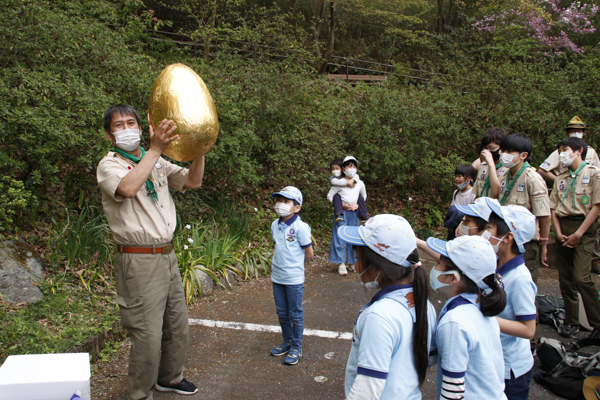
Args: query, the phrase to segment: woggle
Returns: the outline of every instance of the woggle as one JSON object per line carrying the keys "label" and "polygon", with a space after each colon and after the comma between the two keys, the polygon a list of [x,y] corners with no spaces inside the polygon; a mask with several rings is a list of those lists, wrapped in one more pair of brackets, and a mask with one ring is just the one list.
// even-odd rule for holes
{"label": "woggle", "polygon": [[177,128],[172,135],[179,135],[179,139],[172,142],[164,151],[166,155],[178,161],[191,161],[208,153],[217,140],[219,124],[217,112],[212,97],[204,82],[196,72],[180,63],[167,66],[159,75],[153,87],[148,108],[148,121],[156,128],[164,118],[172,120]]}

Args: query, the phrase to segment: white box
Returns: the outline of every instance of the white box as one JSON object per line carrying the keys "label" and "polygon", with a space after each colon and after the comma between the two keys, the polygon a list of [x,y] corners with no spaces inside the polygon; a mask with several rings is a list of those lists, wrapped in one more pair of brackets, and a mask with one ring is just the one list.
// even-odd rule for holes
{"label": "white box", "polygon": [[82,393],[81,398],[85,400],[90,400],[90,366],[88,353],[69,353],[63,354],[19,355],[9,356],[0,368],[0,400],[70,400],[73,394],[78,390]]}

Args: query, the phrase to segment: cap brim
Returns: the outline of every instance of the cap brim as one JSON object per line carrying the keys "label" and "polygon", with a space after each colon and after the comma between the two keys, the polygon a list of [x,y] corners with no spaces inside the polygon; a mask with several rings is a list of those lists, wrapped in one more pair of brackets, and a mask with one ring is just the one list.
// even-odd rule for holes
{"label": "cap brim", "polygon": [[501,207],[496,203],[487,199],[486,198],[486,203],[488,206],[492,211],[494,213],[500,217],[500,218],[504,219],[504,218]]}
{"label": "cap brim", "polygon": [[359,234],[359,227],[355,226],[340,226],[338,229],[338,235],[341,240],[347,243],[357,246],[366,246],[365,242],[362,239]]}
{"label": "cap brim", "polygon": [[479,217],[479,216],[470,206],[466,205],[455,205],[455,208],[463,214],[475,217]]}
{"label": "cap brim", "polygon": [[446,249],[446,244],[447,242],[433,237],[429,237],[426,241],[426,243],[429,248],[437,253],[447,257],[449,257],[448,253]]}
{"label": "cap brim", "polygon": [[295,200],[295,197],[290,194],[281,192],[278,192],[274,193],[270,196],[275,197],[280,196],[288,199]]}

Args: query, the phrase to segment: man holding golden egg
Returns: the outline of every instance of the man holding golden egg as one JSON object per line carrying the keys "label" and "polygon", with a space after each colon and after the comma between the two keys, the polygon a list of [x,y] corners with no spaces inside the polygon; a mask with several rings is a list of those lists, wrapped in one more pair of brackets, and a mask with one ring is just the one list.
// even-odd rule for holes
{"label": "man holding golden egg", "polygon": [[179,139],[179,135],[170,136],[178,129],[172,120],[164,119],[154,127],[151,123],[149,130],[150,146],[147,151],[140,146],[141,120],[134,108],[124,103],[108,108],[104,116],[105,137],[113,143],[113,149],[98,163],[97,178],[102,194],[102,202],[109,226],[117,244],[115,264],[115,274],[117,286],[117,299],[123,325],[129,332],[132,344],[129,362],[129,395],[131,399],[152,399],[154,386],[158,390],[190,395],[198,391],[197,387],[183,378],[183,369],[188,340],[188,316],[179,268],[172,244],[173,235],[176,225],[176,212],[169,188],[183,192],[201,187],[204,173],[204,154],[194,159],[189,169],[183,168],[164,159],[161,155],[170,144]]}

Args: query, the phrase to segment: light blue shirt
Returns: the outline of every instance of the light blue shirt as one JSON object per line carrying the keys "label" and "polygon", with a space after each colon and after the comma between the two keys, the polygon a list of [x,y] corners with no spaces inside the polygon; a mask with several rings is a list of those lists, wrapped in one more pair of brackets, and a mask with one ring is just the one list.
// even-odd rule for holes
{"label": "light blue shirt", "polygon": [[305,253],[304,249],[312,245],[311,231],[310,226],[302,221],[298,215],[295,215],[285,222],[282,222],[280,218],[274,221],[271,227],[271,231],[275,247],[272,263],[272,269],[271,278],[273,282],[284,285],[296,285],[304,283],[304,267]]}
{"label": "light blue shirt", "polygon": [[495,317],[486,317],[481,313],[476,294],[468,293],[463,293],[448,300],[441,312],[436,335],[438,351],[437,390],[440,397],[442,382],[442,374],[452,378],[465,378],[464,400],[489,400],[506,399],[504,392],[504,365],[499,325]]}
{"label": "light blue shirt", "polygon": [[[519,255],[500,267],[496,272],[501,275],[507,297],[507,303],[503,312],[497,316],[501,318],[514,321],[522,321],[535,320],[537,312],[535,302],[537,292],[537,288],[532,280],[530,272],[524,263],[523,255]],[[511,379],[510,371],[512,370],[515,378],[527,373],[533,367],[534,361],[530,348],[530,340],[501,333],[501,339],[504,356],[505,368],[505,379]]]}
{"label": "light blue shirt", "polygon": [[[358,373],[359,374],[386,380],[380,399],[421,399],[418,377],[414,362],[413,341],[413,329],[416,319],[415,308],[409,308],[405,295],[413,291],[412,285],[393,285],[381,289],[361,311],[356,321],[353,332],[353,343],[346,367],[345,382],[345,393],[348,397]],[[432,304],[427,301],[427,310],[429,329],[428,350],[433,343],[436,324],[436,313]]]}

